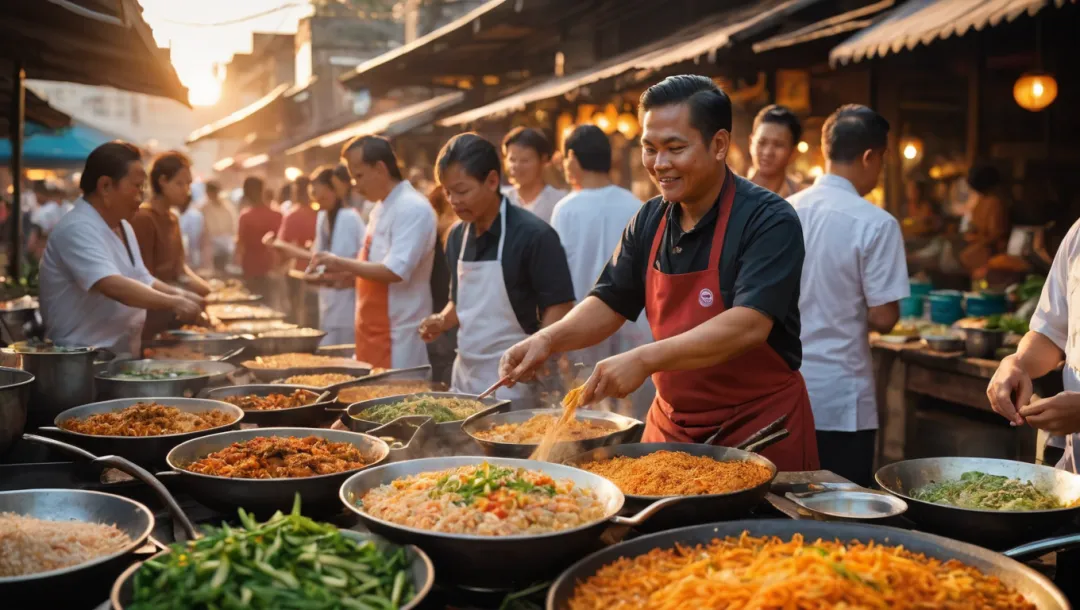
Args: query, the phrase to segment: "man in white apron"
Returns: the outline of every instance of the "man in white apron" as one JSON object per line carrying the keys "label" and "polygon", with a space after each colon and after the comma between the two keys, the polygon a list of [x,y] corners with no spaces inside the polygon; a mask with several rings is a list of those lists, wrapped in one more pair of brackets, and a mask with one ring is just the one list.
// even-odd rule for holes
{"label": "man in white apron", "polygon": [[[475,134],[466,133],[451,139],[440,153],[436,166],[437,176],[455,212],[463,222],[454,227],[447,238],[446,251],[447,261],[455,271],[452,277],[450,300],[444,310],[429,317],[420,328],[421,337],[430,342],[447,330],[459,325],[458,352],[452,375],[452,390],[477,395],[498,381],[498,365],[503,352],[536,331],[562,318],[572,308],[574,297],[572,281],[564,252],[554,229],[528,211],[509,204],[500,194],[500,159],[494,145]],[[510,389],[500,389],[495,395],[530,405],[534,389],[520,385]]]}
{"label": "man in white apron", "polygon": [[[1066,437],[1066,449],[1058,467],[1076,473],[1080,462],[1080,220],[1069,231],[1055,257],[1037,308],[1030,322],[1030,330],[1022,340],[1016,354],[1003,359],[989,385],[987,393],[994,410],[1011,421],[1015,426],[1026,424],[1053,435]],[[1064,392],[1050,397],[1033,400],[1033,380],[1054,371],[1063,358],[1065,362],[1063,373]]]}

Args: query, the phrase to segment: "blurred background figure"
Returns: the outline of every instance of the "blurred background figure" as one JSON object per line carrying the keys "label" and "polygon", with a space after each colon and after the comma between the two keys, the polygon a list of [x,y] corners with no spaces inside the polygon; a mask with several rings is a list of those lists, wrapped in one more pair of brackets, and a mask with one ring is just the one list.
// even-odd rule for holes
{"label": "blurred background figure", "polygon": [[219,272],[223,272],[226,266],[232,258],[237,227],[237,222],[235,209],[232,203],[221,196],[220,186],[217,182],[211,181],[205,184],[205,200],[201,208],[204,220],[204,238],[209,248],[210,261],[204,261],[204,264],[212,264],[213,268]]}
{"label": "blurred background figure", "polygon": [[544,169],[550,163],[553,153],[552,145],[545,135],[537,129],[518,127],[509,132],[503,140],[502,147],[508,180],[513,187],[504,192],[510,202],[531,212],[549,224],[555,206],[567,193],[548,184],[544,177]]}
{"label": "blurred background figure", "polygon": [[754,183],[764,187],[784,198],[787,198],[802,189],[800,182],[788,175],[788,167],[795,156],[802,133],[802,126],[796,115],[789,109],[783,106],[773,104],[765,107],[755,116],[750,141],[750,150],[752,165],[748,178]]}
{"label": "blurred background figure", "polygon": [[244,281],[250,291],[254,294],[263,296],[269,306],[279,308],[281,279],[274,273],[277,262],[277,256],[272,247],[263,243],[263,237],[268,233],[274,233],[281,227],[282,215],[271,208],[265,194],[265,188],[262,179],[250,175],[244,180],[241,204],[242,209],[237,222],[237,233],[235,249],[235,258],[241,267]]}

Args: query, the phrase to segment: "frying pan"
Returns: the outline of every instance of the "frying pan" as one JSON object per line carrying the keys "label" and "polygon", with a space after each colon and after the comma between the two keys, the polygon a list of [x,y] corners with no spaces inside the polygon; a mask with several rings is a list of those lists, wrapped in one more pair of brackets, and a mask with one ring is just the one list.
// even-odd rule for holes
{"label": "frying pan", "polygon": [[932,483],[959,479],[964,472],[975,471],[1033,482],[1039,488],[1051,492],[1067,505],[1080,499],[1080,475],[1046,466],[999,459],[964,457],[940,457],[909,460],[893,463],[878,470],[875,479],[882,489],[903,499],[908,505],[906,516],[925,530],[992,548],[1005,548],[1047,536],[1074,520],[1080,512],[1080,506],[1050,510],[1020,511],[979,510],[962,508],[915,499],[910,494],[915,490]]}
{"label": "frying pan", "polygon": [[698,525],[644,536],[606,548],[579,561],[561,574],[550,589],[547,600],[547,610],[565,610],[578,583],[592,576],[603,566],[621,557],[635,557],[656,548],[671,548],[676,544],[688,545],[707,544],[716,538],[737,537],[745,531],[756,537],[775,536],[785,540],[800,532],[809,541],[819,539],[900,545],[911,551],[944,560],[955,559],[997,578],[1021,593],[1040,610],[1068,610],[1070,606],[1066,598],[1049,579],[1016,560],[980,547],[921,532],[868,524],[798,520],[745,520],[729,522]]}
{"label": "frying pan", "polygon": [[[48,435],[57,436],[96,455],[114,454],[128,459],[137,464],[146,467],[156,467],[162,465],[168,452],[177,444],[197,437],[237,428],[246,413],[237,406],[214,400],[186,398],[128,398],[93,403],[69,409],[60,413],[54,420],[55,427],[42,427],[38,431]],[[204,430],[175,434],[142,437],[93,435],[70,431],[60,427],[61,422],[73,418],[85,418],[95,414],[117,411],[141,402],[155,402],[187,412],[222,411],[233,415],[235,419],[229,424]]]}
{"label": "frying pan", "polygon": [[389,447],[384,441],[369,435],[336,430],[289,427],[229,431],[201,437],[179,444],[168,453],[166,461],[172,472],[160,472],[155,476],[164,481],[177,480],[196,501],[223,512],[232,513],[239,507],[260,516],[267,516],[277,510],[285,512],[291,509],[297,492],[301,495],[305,511],[308,515],[325,513],[329,509],[337,510],[337,490],[345,480],[362,469],[356,469],[338,473],[299,478],[263,479],[240,479],[194,473],[184,469],[187,465],[234,443],[260,437],[315,436],[333,442],[344,442],[354,445],[364,454],[367,468],[384,461],[389,452]]}
{"label": "frying pan", "polygon": [[[375,385],[391,384],[395,382],[412,381],[423,381],[431,384],[429,390],[434,391],[442,391],[448,389],[446,384],[431,381],[432,373],[430,365],[401,369],[396,369],[366,376],[361,379],[335,384],[328,388],[338,392],[339,399],[344,400],[348,398],[341,398],[340,391],[348,388]],[[339,405],[343,408],[356,401],[344,402]]]}
{"label": "frying pan", "polygon": [[[293,408],[270,410],[244,410],[244,423],[265,427],[289,426],[294,427],[319,427],[330,424],[337,416],[337,412],[328,412],[326,408],[335,404],[332,396],[319,401]],[[216,400],[222,400],[227,397],[252,395],[265,396],[272,394],[281,394],[290,395],[297,390],[305,391],[311,401],[315,401],[323,392],[319,389],[307,386],[276,384],[253,384],[249,385],[229,386],[204,390],[200,393],[200,397]]]}
{"label": "frying pan", "polygon": [[[523,423],[537,415],[549,415],[558,420],[564,411],[562,407],[551,408],[511,410],[508,400],[506,405],[495,409],[475,414],[464,420],[461,426],[462,430],[481,446],[485,454],[498,457],[529,458],[537,448],[539,444],[523,444],[499,442],[483,439],[477,433],[502,424]],[[611,431],[603,436],[584,440],[555,443],[551,451],[552,460],[559,461],[559,456],[572,455],[582,451],[639,440],[645,425],[639,420],[609,412],[585,409],[580,409],[575,412],[575,418],[607,427]]]}
{"label": "frying pan", "polygon": [[[516,584],[528,585],[555,575],[569,563],[597,546],[600,537],[610,524],[638,526],[663,507],[678,502],[680,498],[668,498],[657,502],[630,518],[618,516],[624,502],[624,495],[613,483],[592,473],[564,465],[529,460],[464,456],[428,458],[386,464],[357,473],[344,482],[340,491],[341,503],[357,514],[369,530],[399,544],[415,544],[430,555],[441,579],[460,587],[505,589]],[[491,465],[540,471],[556,479],[571,479],[577,487],[591,488],[606,508],[605,517],[574,528],[543,534],[503,536],[499,537],[438,532],[399,525],[370,515],[356,504],[371,489],[409,475],[481,464],[485,461]]]}
{"label": "frying pan", "polygon": [[[257,380],[263,383],[269,383],[275,380],[288,378],[297,375],[341,373],[347,374],[366,379],[370,370],[369,365],[358,361],[355,366],[328,366],[296,367],[272,369],[268,368],[248,368]],[[336,388],[336,386],[329,387]]]}
{"label": "frying pan", "polygon": [[267,335],[259,334],[249,342],[256,356],[264,356],[282,353],[315,353],[327,333],[321,330],[318,334]]}
{"label": "frying pan", "polygon": [[[140,359],[114,361],[109,363],[104,370],[95,376],[96,397],[101,400],[128,398],[175,397],[192,397],[206,387],[228,383],[229,377],[237,372],[238,368],[233,364],[212,360],[192,360]],[[195,376],[155,380],[118,378],[117,375],[129,370],[146,371],[156,369],[166,369],[182,371],[199,371]]]}

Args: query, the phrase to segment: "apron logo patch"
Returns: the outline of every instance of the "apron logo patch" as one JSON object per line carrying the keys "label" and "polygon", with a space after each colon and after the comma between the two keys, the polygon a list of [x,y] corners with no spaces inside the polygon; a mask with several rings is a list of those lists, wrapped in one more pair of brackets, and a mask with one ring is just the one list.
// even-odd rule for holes
{"label": "apron logo patch", "polygon": [[703,307],[711,307],[714,302],[714,296],[711,290],[704,288],[699,293],[698,300],[699,304]]}

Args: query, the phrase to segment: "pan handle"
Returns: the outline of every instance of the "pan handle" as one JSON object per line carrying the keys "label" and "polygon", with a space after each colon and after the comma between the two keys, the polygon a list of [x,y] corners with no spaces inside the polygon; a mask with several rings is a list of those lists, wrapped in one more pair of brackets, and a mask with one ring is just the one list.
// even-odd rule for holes
{"label": "pan handle", "polygon": [[779,418],[757,432],[751,435],[740,443],[735,445],[734,448],[742,450],[747,450],[746,448],[755,444],[776,432],[782,429],[787,419],[788,415],[785,413],[779,417]]}
{"label": "pan handle", "polygon": [[636,514],[631,517],[624,517],[617,515],[611,518],[612,522],[618,525],[636,527],[642,524],[662,509],[680,502],[687,498],[684,496],[677,496],[661,499],[651,504]]}
{"label": "pan handle", "polygon": [[743,450],[754,453],[758,453],[766,448],[775,444],[789,437],[791,433],[786,429],[782,429],[778,431],[746,446]]}
{"label": "pan handle", "polygon": [[173,518],[180,522],[190,540],[194,540],[199,537],[197,530],[167,488],[150,473],[141,467],[124,458],[113,455],[99,457],[83,449],[55,439],[32,434],[23,434],[24,440],[48,446],[91,461],[92,464],[116,468],[150,486],[166,505]]}
{"label": "pan handle", "polygon": [[1069,535],[1045,539],[1022,545],[1003,552],[1002,554],[1013,559],[1022,561],[1035,558],[1046,554],[1052,552],[1071,550],[1080,546],[1080,534]]}

